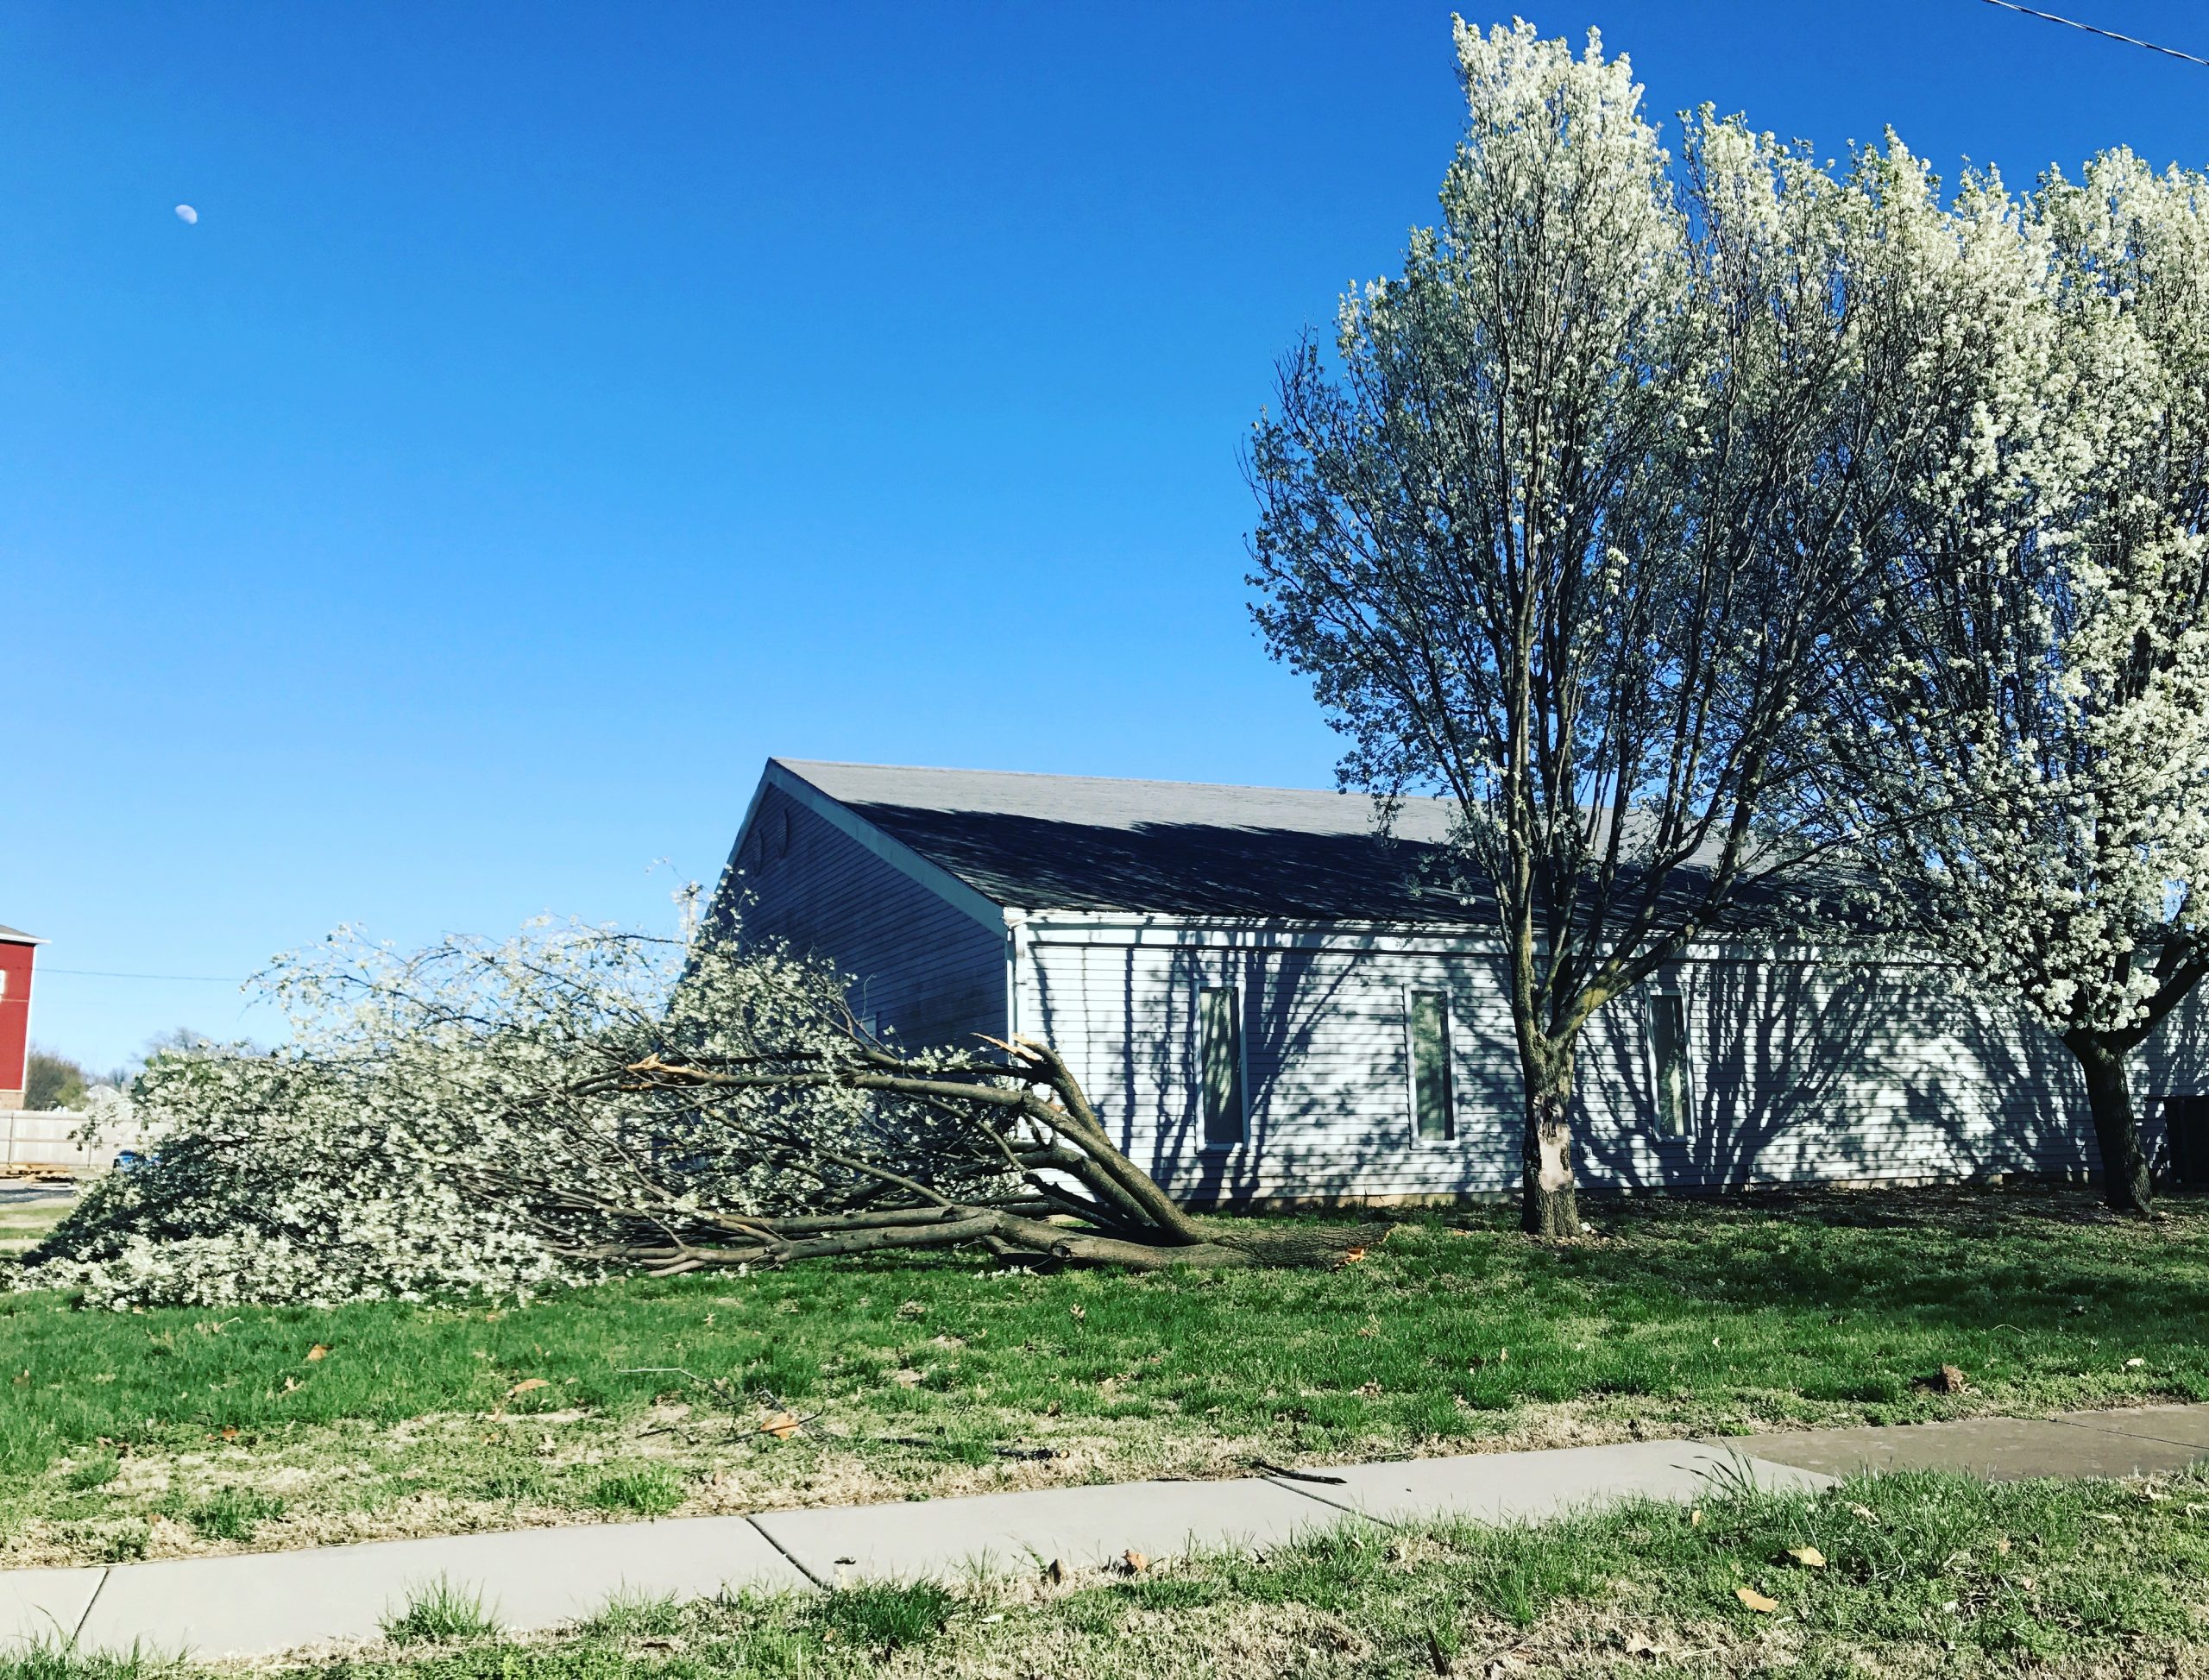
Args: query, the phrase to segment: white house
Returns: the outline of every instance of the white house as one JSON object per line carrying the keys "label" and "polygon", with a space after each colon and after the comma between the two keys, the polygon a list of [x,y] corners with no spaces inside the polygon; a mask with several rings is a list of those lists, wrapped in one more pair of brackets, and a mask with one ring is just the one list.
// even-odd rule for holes
{"label": "white house", "polygon": [[[1511,1191],[1519,1182],[1520,1084],[1496,939],[1476,908],[1419,887],[1415,866],[1443,838],[1439,802],[1409,801],[1384,840],[1369,798],[1340,793],[778,760],[767,763],[714,901],[725,922],[742,899],[741,932],[821,953],[853,976],[854,1010],[909,1046],[1026,1033],[1064,1053],[1124,1150],[1178,1196],[1201,1204],[1464,1196]],[[1577,1092],[1583,1182],[1614,1188],[1718,1188],[1753,1183],[1953,1179],[2020,1173],[2081,1177],[2096,1166],[2080,1081],[2068,1052],[2022,1013],[1968,1001],[1919,969],[1786,960],[1721,949],[1696,954],[1598,1014],[1583,1041]],[[2163,1095],[2209,1091],[2199,1016],[2188,1010],[2135,1060],[2143,1114]]]}

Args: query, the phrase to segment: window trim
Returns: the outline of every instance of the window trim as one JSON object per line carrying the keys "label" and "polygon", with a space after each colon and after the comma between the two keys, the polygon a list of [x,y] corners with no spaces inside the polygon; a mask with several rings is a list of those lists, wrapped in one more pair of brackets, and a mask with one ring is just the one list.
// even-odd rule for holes
{"label": "window trim", "polygon": [[[1407,983],[1400,988],[1404,1035],[1407,1118],[1409,1145],[1413,1149],[1454,1148],[1460,1141],[1457,1122],[1457,1040],[1454,993],[1448,985],[1425,986]],[[1438,1138],[1424,1136],[1419,1128],[1416,1033],[1414,1013],[1415,999],[1424,997],[1438,998],[1442,1007],[1443,1048],[1445,1088],[1445,1130]]]}
{"label": "window trim", "polygon": [[[1214,1157],[1230,1155],[1248,1146],[1251,1132],[1248,1036],[1242,982],[1234,979],[1215,980],[1199,978],[1192,987],[1192,1081],[1195,1097],[1199,1155]],[[1237,1064],[1237,1135],[1232,1142],[1212,1142],[1207,1136],[1205,1042],[1205,998],[1207,993],[1224,991],[1233,997],[1232,1012]]]}
{"label": "window trim", "polygon": [[[1696,1088],[1691,1050],[1694,1041],[1687,991],[1676,980],[1652,981],[1644,1000],[1644,1060],[1650,1080],[1652,1125],[1650,1136],[1661,1142],[1687,1142],[1696,1136]],[[1658,1048],[1658,1010],[1662,1000],[1677,1001],[1680,1010],[1681,1123],[1678,1130],[1666,1130],[1664,1122],[1663,1068]]]}

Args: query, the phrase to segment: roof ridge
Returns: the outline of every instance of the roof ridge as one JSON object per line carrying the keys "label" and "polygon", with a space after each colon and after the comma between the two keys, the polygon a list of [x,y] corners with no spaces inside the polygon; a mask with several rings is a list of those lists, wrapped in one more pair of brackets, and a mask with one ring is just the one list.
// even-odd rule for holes
{"label": "roof ridge", "polygon": [[[1174,778],[1108,776],[1086,773],[976,769],[948,765],[899,764],[870,761],[809,760],[784,758],[777,755],[769,760],[802,774],[806,768],[892,771],[909,774],[936,774],[1037,781],[1103,783],[1130,786],[1186,788],[1354,798],[1383,798],[1363,790],[1299,788],[1274,784],[1186,780]],[[1447,799],[1447,795],[1414,795],[1403,797]]]}

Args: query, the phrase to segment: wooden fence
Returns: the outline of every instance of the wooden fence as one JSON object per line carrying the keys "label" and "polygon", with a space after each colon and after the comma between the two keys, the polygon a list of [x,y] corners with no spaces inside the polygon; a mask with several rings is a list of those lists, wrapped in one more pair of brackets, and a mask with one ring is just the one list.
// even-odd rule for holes
{"label": "wooden fence", "polygon": [[26,1167],[62,1168],[75,1172],[106,1170],[120,1150],[140,1147],[139,1129],[129,1125],[105,1127],[97,1144],[88,1149],[77,1137],[87,1117],[82,1113],[63,1111],[0,1110],[0,1170]]}

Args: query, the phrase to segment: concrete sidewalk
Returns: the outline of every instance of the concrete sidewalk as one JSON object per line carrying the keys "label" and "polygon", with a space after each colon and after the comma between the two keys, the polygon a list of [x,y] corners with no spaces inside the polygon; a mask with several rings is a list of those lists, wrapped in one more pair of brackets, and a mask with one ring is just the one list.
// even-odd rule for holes
{"label": "concrete sidewalk", "polygon": [[144,1649],[203,1657],[257,1654],[325,1639],[373,1639],[416,1591],[442,1580],[474,1592],[509,1631],[537,1629],[594,1614],[619,1593],[694,1597],[745,1589],[811,1590],[855,1582],[1104,1564],[1131,1549],[1157,1558],[1198,1548],[1271,1547],[1306,1532],[1349,1521],[1389,1525],[1455,1516],[1484,1521],[1537,1520],[1635,1496],[1683,1502],[1741,1478],[1773,1489],[1814,1489],[1851,1470],[1931,1467],[1990,1476],[2167,1474],[2209,1456],[2209,1406],[1700,1441],[1670,1441],[1406,1461],[1225,1482],[1160,1481],[728,1517],[565,1527],[81,1569],[0,1571],[0,1650],[27,1640],[76,1641],[83,1651]]}

